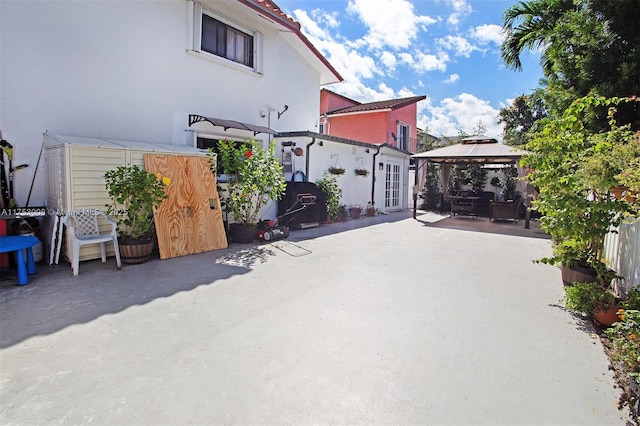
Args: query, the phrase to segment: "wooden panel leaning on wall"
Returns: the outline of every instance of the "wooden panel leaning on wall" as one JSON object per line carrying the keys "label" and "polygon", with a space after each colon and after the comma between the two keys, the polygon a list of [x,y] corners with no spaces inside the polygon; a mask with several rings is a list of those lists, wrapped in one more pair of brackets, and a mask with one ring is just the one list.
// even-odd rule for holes
{"label": "wooden panel leaning on wall", "polygon": [[220,203],[217,192],[215,176],[211,172],[208,157],[148,154],[144,154],[145,170],[154,173],[159,173],[171,179],[171,183],[166,187],[168,197],[154,213],[160,258],[164,259],[209,251],[225,248],[228,246],[224,228]]}

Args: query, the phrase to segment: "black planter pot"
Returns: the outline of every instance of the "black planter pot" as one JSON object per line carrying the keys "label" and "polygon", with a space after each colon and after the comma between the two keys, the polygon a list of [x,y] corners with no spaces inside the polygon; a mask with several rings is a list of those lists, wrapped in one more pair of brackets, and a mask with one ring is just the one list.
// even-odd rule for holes
{"label": "black planter pot", "polygon": [[257,224],[248,224],[234,223],[229,225],[229,233],[232,241],[236,243],[250,243],[254,241],[257,229]]}

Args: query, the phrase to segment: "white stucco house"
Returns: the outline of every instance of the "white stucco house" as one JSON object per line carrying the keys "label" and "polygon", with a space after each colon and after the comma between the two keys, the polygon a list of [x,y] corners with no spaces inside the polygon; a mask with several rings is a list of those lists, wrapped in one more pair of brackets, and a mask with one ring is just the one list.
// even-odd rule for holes
{"label": "white stucco house", "polygon": [[270,132],[316,129],[321,85],[340,82],[343,78],[300,32],[300,25],[287,16],[272,2],[261,0],[170,0],[149,2],[79,1],[7,1],[0,1],[0,129],[4,138],[14,145],[14,164],[27,163],[30,167],[15,173],[15,196],[18,206],[24,206],[33,179],[33,189],[29,204],[33,206],[43,205],[46,198],[46,162],[41,160],[36,174],[36,164],[43,145],[43,133],[78,137],[190,146],[195,147],[198,139],[225,138],[244,139],[251,135],[266,143]]}
{"label": "white stucco house", "polygon": [[[364,208],[370,205],[383,213],[408,209],[408,188],[411,183],[408,178],[410,153],[385,143],[374,144],[306,131],[281,133],[275,140],[289,149],[302,148],[301,156],[292,156],[291,171],[295,174],[292,179],[297,180],[302,176],[311,182],[323,177],[323,173],[331,167],[339,167],[345,169],[345,173],[336,177],[338,185],[343,190],[341,203],[347,206],[359,206]],[[366,176],[354,174],[356,169],[368,171]]]}

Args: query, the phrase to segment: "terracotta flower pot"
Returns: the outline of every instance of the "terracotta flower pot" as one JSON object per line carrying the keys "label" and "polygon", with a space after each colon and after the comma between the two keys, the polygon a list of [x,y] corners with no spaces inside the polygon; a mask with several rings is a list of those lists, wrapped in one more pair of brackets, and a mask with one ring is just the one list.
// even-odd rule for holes
{"label": "terracotta flower pot", "polygon": [[621,308],[620,306],[616,305],[611,306],[607,305],[597,304],[594,313],[594,320],[599,324],[605,327],[608,327],[619,321],[617,313]]}
{"label": "terracotta flower pot", "polygon": [[362,211],[360,208],[350,208],[349,211],[349,213],[352,219],[359,219],[361,215]]}

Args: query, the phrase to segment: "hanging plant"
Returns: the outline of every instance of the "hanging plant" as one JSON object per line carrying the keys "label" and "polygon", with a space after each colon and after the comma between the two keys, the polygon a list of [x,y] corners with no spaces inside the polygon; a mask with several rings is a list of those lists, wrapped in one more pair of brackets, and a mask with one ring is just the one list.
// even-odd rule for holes
{"label": "hanging plant", "polygon": [[355,169],[354,171],[356,176],[367,176],[369,173],[370,172],[366,169]]}
{"label": "hanging plant", "polygon": [[342,175],[345,173],[345,169],[341,167],[333,166],[335,167],[329,167],[328,171],[330,174],[337,175]]}

